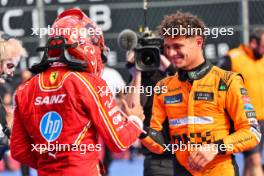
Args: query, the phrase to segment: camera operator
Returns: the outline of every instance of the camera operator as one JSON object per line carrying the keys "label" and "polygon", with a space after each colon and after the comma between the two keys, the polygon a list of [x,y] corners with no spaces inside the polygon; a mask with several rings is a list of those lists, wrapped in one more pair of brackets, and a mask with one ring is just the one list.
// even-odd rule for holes
{"label": "camera operator", "polygon": [[[27,53],[20,42],[16,39],[0,31],[0,84],[4,84],[14,76],[14,74],[15,68],[21,58],[27,56]],[[5,151],[8,150],[8,139],[10,131],[9,130],[11,126],[13,118],[13,113],[11,108],[6,108],[0,96],[0,160],[1,160]],[[3,93],[3,90],[1,90],[1,93]]]}
{"label": "camera operator", "polygon": [[[152,71],[140,71],[135,68],[135,55],[134,51],[132,52],[128,52],[127,59],[127,67],[132,77],[130,84],[130,86],[134,86],[136,89],[142,86],[145,88],[151,86],[152,90],[158,81],[164,78],[168,75],[175,75],[176,70],[165,56],[163,55],[160,56],[160,66],[158,70]],[[171,153],[157,154],[151,152],[146,148],[142,145],[142,151],[145,156],[144,163],[144,176],[174,176],[174,165],[173,163],[174,157]],[[152,106],[153,98],[152,94],[151,95],[145,94],[140,94],[138,90],[133,92],[129,92],[127,97],[128,105],[132,107],[137,104],[141,104],[143,106],[145,118],[144,123],[144,127],[149,127],[152,110]],[[169,143],[170,139],[169,138],[169,130],[168,121],[165,121],[163,125],[163,130],[162,132],[165,139],[166,143]]]}

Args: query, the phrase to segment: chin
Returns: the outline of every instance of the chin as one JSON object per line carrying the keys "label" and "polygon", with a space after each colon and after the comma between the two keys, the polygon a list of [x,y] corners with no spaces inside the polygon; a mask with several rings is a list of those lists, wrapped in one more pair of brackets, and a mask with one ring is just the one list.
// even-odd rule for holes
{"label": "chin", "polygon": [[186,67],[184,63],[175,63],[173,64],[177,67],[175,68],[184,69]]}

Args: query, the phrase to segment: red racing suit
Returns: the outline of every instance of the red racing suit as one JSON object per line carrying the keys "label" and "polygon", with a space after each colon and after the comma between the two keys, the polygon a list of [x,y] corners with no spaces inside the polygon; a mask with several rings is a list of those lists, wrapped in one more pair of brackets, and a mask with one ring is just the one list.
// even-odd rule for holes
{"label": "red racing suit", "polygon": [[130,116],[130,120],[126,121],[122,117],[114,99],[106,84],[101,78],[85,72],[74,72],[69,70],[64,67],[51,67],[46,71],[37,75],[17,89],[15,100],[14,124],[12,129],[11,138],[11,151],[12,157],[20,162],[37,169],[39,175],[47,176],[68,175],[96,176],[100,175],[99,168],[98,152],[101,150],[101,146],[96,141],[99,133],[111,151],[117,152],[124,151],[137,139],[141,132],[142,122],[137,116]]}

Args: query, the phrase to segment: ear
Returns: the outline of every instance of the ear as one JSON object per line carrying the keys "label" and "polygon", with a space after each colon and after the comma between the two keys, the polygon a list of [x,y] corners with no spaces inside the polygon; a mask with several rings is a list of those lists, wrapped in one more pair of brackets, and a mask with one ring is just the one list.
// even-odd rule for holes
{"label": "ear", "polygon": [[204,44],[204,39],[200,36],[196,36],[196,41],[197,47],[198,47],[202,48]]}
{"label": "ear", "polygon": [[257,40],[256,39],[252,39],[249,44],[250,44],[250,47],[254,49],[257,48]]}

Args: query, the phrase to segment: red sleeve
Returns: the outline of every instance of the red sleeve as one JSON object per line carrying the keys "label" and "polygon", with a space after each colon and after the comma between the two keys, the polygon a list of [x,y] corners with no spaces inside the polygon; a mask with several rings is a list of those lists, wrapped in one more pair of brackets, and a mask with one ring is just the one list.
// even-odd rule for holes
{"label": "red sleeve", "polygon": [[132,121],[124,121],[120,113],[119,108],[116,104],[115,99],[106,83],[101,79],[97,77],[93,77],[89,80],[82,75],[83,74],[76,74],[81,81],[84,86],[84,90],[81,99],[85,107],[85,108],[89,110],[89,115],[94,125],[98,132],[102,137],[104,141],[111,151],[118,152],[126,150],[132,143],[134,143],[141,133],[139,126],[142,126],[142,121],[138,117],[134,116]]}
{"label": "red sleeve", "polygon": [[[37,158],[33,151],[32,150],[32,145],[33,143],[27,132],[21,119],[21,115],[19,111],[19,106],[15,106],[14,117],[14,122],[11,133],[10,145],[10,149],[12,157],[16,160],[33,168],[37,169]],[[20,105],[18,104],[22,102],[17,101],[17,94],[15,98],[16,105]]]}

